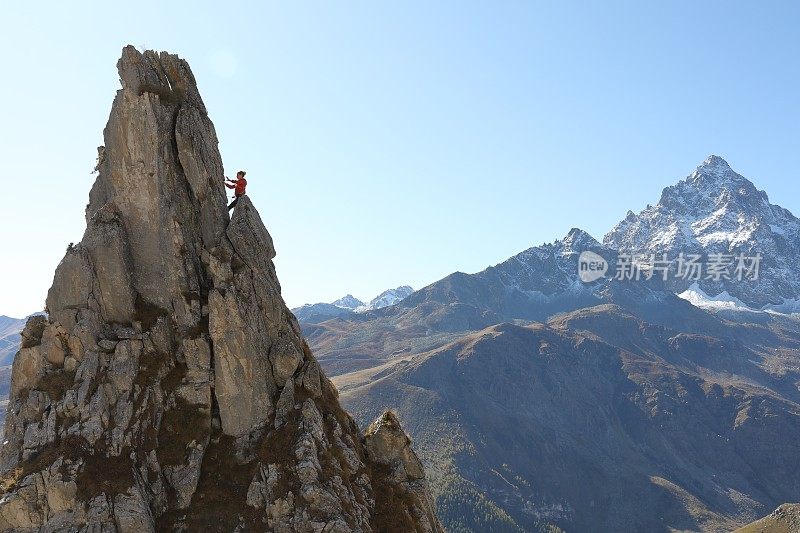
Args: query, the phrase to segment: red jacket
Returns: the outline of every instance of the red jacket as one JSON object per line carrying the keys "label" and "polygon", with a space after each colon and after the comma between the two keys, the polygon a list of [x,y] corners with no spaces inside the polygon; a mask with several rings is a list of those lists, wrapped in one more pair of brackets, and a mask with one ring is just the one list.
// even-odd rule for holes
{"label": "red jacket", "polygon": [[225,183],[225,186],[230,189],[235,189],[235,196],[242,196],[246,194],[246,188],[247,182],[245,178],[240,178],[235,180],[228,180],[234,184]]}

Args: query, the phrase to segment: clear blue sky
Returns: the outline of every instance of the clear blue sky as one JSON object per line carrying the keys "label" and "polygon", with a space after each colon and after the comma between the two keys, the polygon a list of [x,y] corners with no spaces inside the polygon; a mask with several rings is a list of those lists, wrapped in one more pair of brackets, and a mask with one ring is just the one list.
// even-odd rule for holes
{"label": "clear blue sky", "polygon": [[800,2],[610,2],[290,2],[253,5],[234,2],[139,2],[120,4],[105,2],[6,3],[2,17],[3,80],[0,86],[0,178],[4,189],[0,206],[0,314],[22,315],[41,308],[54,270],[69,242],[81,239],[94,159],[118,81],[115,64],[124,44],[179,53],[190,62],[219,136],[227,172],[246,168],[252,196],[276,242],[278,271],[288,304],[330,300],[349,292],[365,299],[386,288],[408,283],[418,288],[456,270],[476,272],[532,245],[560,238],[575,225],[599,238],[627,212],[657,201],[662,188],[685,176],[710,153],[718,154],[792,212],[800,213],[800,99]]}

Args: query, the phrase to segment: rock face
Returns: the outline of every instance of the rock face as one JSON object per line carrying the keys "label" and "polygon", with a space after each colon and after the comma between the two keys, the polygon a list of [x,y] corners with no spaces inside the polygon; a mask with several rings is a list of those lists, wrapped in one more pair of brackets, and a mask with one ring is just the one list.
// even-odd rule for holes
{"label": "rock face", "polygon": [[58,267],[47,300],[48,319],[34,316],[23,331],[21,348],[14,362],[4,444],[0,456],[4,496],[0,501],[0,531],[142,531],[169,530],[313,532],[380,531],[441,531],[420,464],[393,415],[385,415],[364,435],[340,406],[338,396],[303,339],[297,321],[285,305],[272,259],[276,255],[272,240],[250,199],[243,197],[229,219],[216,134],[187,63],[171,54],[142,53],[126,46],[118,65],[123,88],[117,93],[98,156],[98,174],[86,211],[87,227],[81,243],[69,249]]}

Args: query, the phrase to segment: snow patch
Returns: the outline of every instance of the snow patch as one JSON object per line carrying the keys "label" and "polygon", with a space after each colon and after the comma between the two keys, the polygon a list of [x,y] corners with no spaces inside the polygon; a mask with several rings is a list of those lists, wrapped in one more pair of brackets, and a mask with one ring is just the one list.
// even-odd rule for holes
{"label": "snow patch", "polygon": [[717,310],[724,310],[745,311],[757,313],[767,313],[787,315],[791,315],[800,314],[800,299],[785,299],[781,304],[769,304],[758,309],[754,309],[735,297],[725,291],[715,296],[710,296],[703,291],[696,282],[686,290],[677,296],[689,302],[693,305],[702,309]]}
{"label": "snow patch", "polygon": [[693,305],[703,309],[752,311],[744,302],[732,296],[726,291],[712,297],[705,293],[696,282],[686,290],[677,296],[689,302]]}
{"label": "snow patch", "polygon": [[356,312],[361,313],[372,310],[376,310],[396,304],[414,292],[412,287],[405,285],[397,288],[385,291],[371,300],[368,304],[363,304],[355,309]]}

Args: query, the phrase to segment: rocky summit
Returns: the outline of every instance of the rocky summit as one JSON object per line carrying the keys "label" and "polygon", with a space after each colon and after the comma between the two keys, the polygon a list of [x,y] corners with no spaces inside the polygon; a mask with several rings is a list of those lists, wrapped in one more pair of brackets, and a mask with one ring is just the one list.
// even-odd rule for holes
{"label": "rocky summit", "polygon": [[58,267],[47,300],[47,315],[30,318],[22,334],[21,348],[14,361],[4,443],[0,457],[3,496],[0,500],[0,531],[256,531],[297,532],[443,531],[434,512],[423,469],[395,415],[385,412],[363,434],[340,405],[336,389],[322,371],[283,300],[275,268],[273,242],[251,200],[244,196],[229,219],[217,137],[188,64],[173,54],[138,51],[128,45],[117,65],[122,85],[115,98],[98,155],[97,176],[86,211],[87,228],[80,243],[70,247]]}
{"label": "rocky summit", "polygon": [[688,176],[676,184],[665,188],[658,203],[636,214],[632,211],[605,236],[603,244],[620,252],[676,259],[680,253],[733,258],[739,255],[761,257],[758,274],[744,284],[732,274],[719,277],[705,276],[695,281],[678,276],[668,276],[667,285],[676,294],[692,288],[694,292],[738,301],[739,306],[760,310],[791,312],[800,309],[800,276],[796,267],[800,259],[800,220],[784,207],[770,203],[768,195],[743,176],[734,171],[724,159],[711,155]]}

